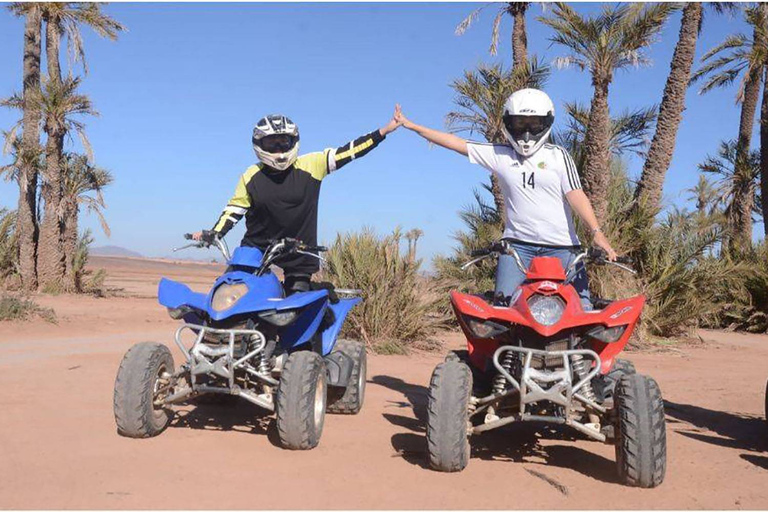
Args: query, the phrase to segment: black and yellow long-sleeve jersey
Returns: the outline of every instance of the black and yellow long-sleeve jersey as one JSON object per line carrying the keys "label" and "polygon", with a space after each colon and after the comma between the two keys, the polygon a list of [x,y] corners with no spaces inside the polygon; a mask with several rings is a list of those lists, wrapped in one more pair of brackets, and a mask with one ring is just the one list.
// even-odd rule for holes
{"label": "black and yellow long-sleeve jersey", "polygon": [[[317,245],[317,217],[320,187],[323,179],[329,174],[371,151],[384,139],[379,129],[337,148],[299,156],[294,164],[285,171],[278,171],[262,164],[250,166],[240,178],[234,193],[213,229],[223,237],[244,215],[246,219],[246,233],[240,245],[265,248],[271,240],[287,237],[296,238],[309,245]],[[287,257],[279,263],[285,273],[302,273],[311,274],[319,270],[318,259],[301,255]]]}

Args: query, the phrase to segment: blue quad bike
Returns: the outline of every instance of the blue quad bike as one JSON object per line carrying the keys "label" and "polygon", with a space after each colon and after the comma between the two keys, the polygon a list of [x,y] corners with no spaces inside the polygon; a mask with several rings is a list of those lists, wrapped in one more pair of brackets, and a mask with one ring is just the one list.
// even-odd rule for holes
{"label": "blue quad bike", "polygon": [[313,290],[286,295],[282,285],[270,266],[288,256],[302,254],[322,259],[317,253],[327,249],[312,247],[290,238],[273,241],[265,251],[250,247],[238,247],[231,256],[225,242],[215,237],[214,242],[195,242],[180,248],[218,246],[228,265],[226,272],[218,278],[207,294],[194,292],[186,285],[164,278],[159,283],[158,299],[172,318],[183,322],[175,334],[175,341],[186,359],[177,369],[168,346],[153,342],[135,344],[125,355],[118,370],[114,392],[114,410],[118,433],[126,437],[141,438],[156,436],[165,430],[173,417],[172,405],[193,401],[223,401],[232,396],[239,397],[276,414],[276,429],[283,447],[296,450],[313,449],[320,441],[326,412],[356,415],[363,405],[366,381],[366,351],[363,343],[337,338],[348,312],[361,301],[359,291],[334,289],[330,284],[313,284]]}

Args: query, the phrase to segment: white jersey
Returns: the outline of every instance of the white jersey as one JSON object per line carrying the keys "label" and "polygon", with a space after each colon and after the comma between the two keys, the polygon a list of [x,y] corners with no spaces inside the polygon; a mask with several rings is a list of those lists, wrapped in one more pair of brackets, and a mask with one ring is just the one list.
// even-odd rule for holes
{"label": "white jersey", "polygon": [[574,162],[567,151],[556,145],[546,144],[532,156],[524,159],[509,145],[468,142],[468,156],[471,163],[483,166],[497,176],[505,201],[506,217],[503,237],[525,242],[549,246],[573,246],[580,245],[574,226],[571,209],[565,195],[570,191],[582,188]]}

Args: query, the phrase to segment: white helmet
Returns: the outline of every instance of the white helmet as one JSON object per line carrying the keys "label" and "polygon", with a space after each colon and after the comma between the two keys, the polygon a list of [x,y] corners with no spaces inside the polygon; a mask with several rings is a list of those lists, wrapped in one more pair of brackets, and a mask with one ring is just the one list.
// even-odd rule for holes
{"label": "white helmet", "polygon": [[522,89],[512,94],[505,102],[503,116],[503,130],[506,137],[515,150],[524,157],[529,157],[539,150],[546,141],[550,133],[554,120],[554,104],[545,92],[535,89]]}
{"label": "white helmet", "polygon": [[299,134],[297,126],[287,117],[279,114],[271,114],[259,120],[254,128],[252,140],[255,152],[260,160],[268,166],[278,170],[285,170],[291,166],[298,157],[299,143]]}

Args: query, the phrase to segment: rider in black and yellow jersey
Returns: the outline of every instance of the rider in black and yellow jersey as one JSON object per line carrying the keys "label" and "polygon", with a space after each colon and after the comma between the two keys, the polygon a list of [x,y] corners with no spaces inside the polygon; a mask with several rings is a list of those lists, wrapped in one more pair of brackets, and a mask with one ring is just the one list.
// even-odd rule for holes
{"label": "rider in black and yellow jersey", "polygon": [[[317,246],[317,219],[319,195],[322,179],[352,161],[365,155],[377,146],[389,134],[400,125],[393,119],[384,127],[362,136],[340,147],[298,156],[299,134],[297,126],[284,115],[269,115],[258,121],[253,132],[253,145],[260,162],[247,168],[240,178],[234,193],[212,230],[195,233],[194,239],[212,241],[212,237],[223,237],[244,215],[246,220],[246,233],[240,245],[265,249],[270,240],[288,237],[298,239],[310,246]],[[319,270],[319,262],[314,258],[300,254],[287,257],[279,263],[285,274],[285,288],[287,293],[309,290],[311,275]]]}

